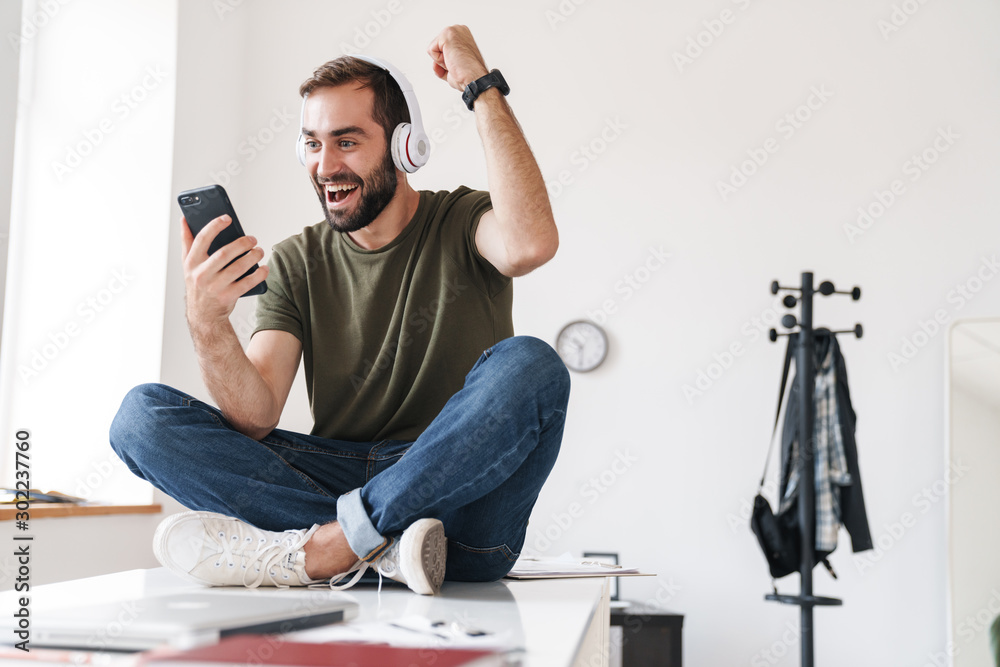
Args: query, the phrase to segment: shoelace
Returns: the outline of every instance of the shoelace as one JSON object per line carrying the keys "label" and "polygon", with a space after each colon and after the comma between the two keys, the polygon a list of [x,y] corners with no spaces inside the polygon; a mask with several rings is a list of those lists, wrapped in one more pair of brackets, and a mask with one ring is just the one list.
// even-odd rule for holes
{"label": "shoelace", "polygon": [[[290,587],[279,582],[277,578],[278,573],[274,569],[280,570],[282,580],[288,580],[292,577],[287,573],[295,571],[286,566],[289,555],[301,549],[318,527],[314,527],[308,530],[287,531],[275,538],[271,544],[262,546],[268,539],[261,537],[254,551],[247,553],[253,540],[251,536],[246,536],[241,544],[238,533],[231,535],[227,541],[224,531],[219,533],[221,548],[216,566],[220,567],[224,559],[229,567],[234,567],[237,558],[247,560],[255,567],[251,569],[244,565],[240,566],[246,571],[243,575],[243,584],[250,588],[258,588],[267,576],[276,587]],[[248,576],[253,576],[252,581],[248,582]]]}
{"label": "shoelace", "polygon": [[[365,572],[370,567],[369,563],[359,559],[350,569],[330,579],[329,584],[330,589],[337,591],[345,590],[353,587]],[[339,583],[352,573],[353,571],[354,575],[350,580],[345,583]],[[381,572],[380,575],[380,589],[381,587]]]}
{"label": "shoelace", "polygon": [[[332,578],[329,583],[329,587],[335,591],[341,591],[353,587],[373,564],[359,559],[349,570]],[[398,541],[382,556],[375,561],[374,568],[379,576],[378,594],[379,600],[384,576],[392,578],[398,570]],[[353,572],[354,576],[345,583],[339,583]]]}

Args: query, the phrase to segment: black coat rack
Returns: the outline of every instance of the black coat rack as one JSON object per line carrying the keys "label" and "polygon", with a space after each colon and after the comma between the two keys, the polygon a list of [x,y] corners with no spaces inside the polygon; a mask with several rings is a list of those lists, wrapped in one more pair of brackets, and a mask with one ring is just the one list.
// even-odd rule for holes
{"label": "black coat rack", "polygon": [[[801,287],[783,287],[775,280],[771,285],[771,292],[776,295],[779,291],[800,292],[798,297],[787,293],[782,302],[789,309],[801,303],[801,314],[798,319],[792,314],[785,314],[780,323],[788,330],[798,326],[798,344],[796,350],[796,367],[802,406],[800,417],[799,455],[797,462],[800,483],[798,500],[799,522],[801,528],[800,595],[767,594],[764,599],[801,606],[800,634],[801,640],[801,667],[814,667],[813,608],[817,606],[839,606],[843,602],[839,599],[813,595],[812,575],[815,564],[815,482],[813,426],[814,422],[814,408],[812,399],[815,385],[815,341],[813,325],[813,295],[849,294],[855,301],[861,298],[861,289],[855,286],[850,292],[837,291],[832,282],[824,281],[814,290],[812,272],[802,272]],[[860,323],[850,330],[829,332],[833,334],[852,333],[859,339],[864,333]],[[796,332],[780,333],[771,328],[770,339],[773,343],[782,335],[789,335]]]}

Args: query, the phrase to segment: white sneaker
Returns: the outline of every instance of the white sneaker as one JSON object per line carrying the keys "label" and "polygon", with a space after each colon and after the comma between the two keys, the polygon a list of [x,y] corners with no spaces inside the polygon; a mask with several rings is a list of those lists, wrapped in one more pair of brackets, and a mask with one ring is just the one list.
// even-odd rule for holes
{"label": "white sneaker", "polygon": [[161,564],[185,579],[210,586],[276,586],[281,587],[302,586],[317,583],[305,574],[303,546],[320,526],[316,525],[309,529],[275,532],[262,530],[237,519],[216,513],[203,511],[190,511],[169,516],[157,528],[153,541],[154,554]]}
{"label": "white sneaker", "polygon": [[[414,592],[423,595],[434,595],[438,593],[444,579],[446,567],[447,543],[442,522],[436,519],[425,518],[412,523],[384,554],[371,563],[359,560],[350,570],[335,577],[330,581],[330,587],[335,590],[344,590],[354,585],[370,566],[378,573],[405,584]],[[351,580],[343,584],[338,583],[352,572],[356,573]]]}

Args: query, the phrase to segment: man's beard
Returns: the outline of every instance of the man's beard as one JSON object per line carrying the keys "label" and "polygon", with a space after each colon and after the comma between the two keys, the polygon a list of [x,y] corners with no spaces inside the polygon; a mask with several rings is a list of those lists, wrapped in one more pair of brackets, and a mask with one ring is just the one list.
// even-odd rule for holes
{"label": "man's beard", "polygon": [[361,185],[360,199],[353,213],[329,210],[325,188],[316,178],[317,191],[327,222],[334,231],[348,233],[357,231],[364,228],[377,218],[393,198],[397,185],[396,169],[392,161],[391,155],[387,152],[381,165],[373,171],[368,180],[363,180],[354,173],[339,175],[330,179],[339,182],[352,182]]}

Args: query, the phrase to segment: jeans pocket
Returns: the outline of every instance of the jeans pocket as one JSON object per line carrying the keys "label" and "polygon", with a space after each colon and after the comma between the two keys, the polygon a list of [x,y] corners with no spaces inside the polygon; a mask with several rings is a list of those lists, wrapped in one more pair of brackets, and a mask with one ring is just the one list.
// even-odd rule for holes
{"label": "jeans pocket", "polygon": [[505,544],[489,547],[476,547],[464,544],[450,539],[448,543],[449,549],[447,563],[448,579],[458,581],[495,581],[500,579],[508,573],[515,563],[520,554],[514,552]]}
{"label": "jeans pocket", "polygon": [[387,469],[401,460],[413,443],[409,441],[395,440],[384,440],[373,446],[368,452],[366,472],[366,482]]}

